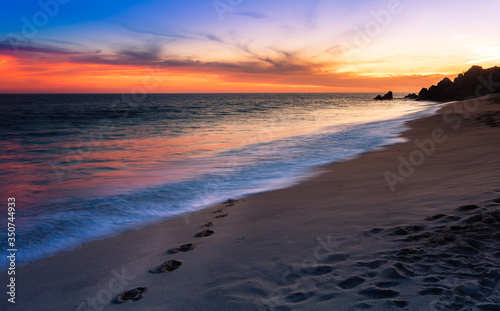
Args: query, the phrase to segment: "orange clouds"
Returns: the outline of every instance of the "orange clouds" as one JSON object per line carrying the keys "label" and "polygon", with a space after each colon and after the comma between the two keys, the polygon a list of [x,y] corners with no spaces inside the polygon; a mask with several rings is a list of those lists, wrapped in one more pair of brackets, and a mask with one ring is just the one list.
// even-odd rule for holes
{"label": "orange clouds", "polygon": [[410,91],[419,91],[421,87],[427,86],[441,80],[441,76],[429,75],[425,76],[407,75],[379,77],[365,76],[347,72],[340,73],[321,69],[322,65],[286,57],[279,59],[259,59],[243,62],[229,63],[190,61],[166,61],[147,64],[103,64],[103,58],[96,58],[94,63],[88,57],[84,60],[71,55],[67,57],[56,57],[47,54],[37,55],[21,53],[22,57],[14,55],[0,55],[0,92],[6,93],[161,93],[208,92],[375,92],[389,90],[405,92]]}

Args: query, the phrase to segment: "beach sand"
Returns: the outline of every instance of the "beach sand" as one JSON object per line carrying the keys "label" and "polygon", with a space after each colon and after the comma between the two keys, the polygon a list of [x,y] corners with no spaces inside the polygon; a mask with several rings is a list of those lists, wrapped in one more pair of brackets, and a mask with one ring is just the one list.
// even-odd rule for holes
{"label": "beach sand", "polygon": [[[0,310],[23,310],[500,310],[500,131],[500,95],[491,95],[472,101],[447,104],[434,116],[409,122],[403,135],[408,141],[367,153],[357,158],[323,167],[323,174],[290,188],[253,195],[238,201],[219,205],[199,212],[110,238],[85,244],[77,249],[17,268],[17,304],[6,304],[7,294],[0,303]],[[146,286],[126,294],[124,303],[116,304],[111,302],[120,292]],[[213,230],[212,236],[199,237],[194,235],[205,230]],[[188,243],[196,243],[177,250],[172,254],[167,251]],[[213,222],[211,227],[201,227],[207,222]],[[5,272],[1,280],[7,280]]]}

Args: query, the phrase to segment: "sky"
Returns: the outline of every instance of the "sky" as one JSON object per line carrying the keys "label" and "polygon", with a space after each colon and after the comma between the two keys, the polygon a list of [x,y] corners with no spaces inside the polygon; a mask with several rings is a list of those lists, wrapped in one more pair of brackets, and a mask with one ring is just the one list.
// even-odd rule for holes
{"label": "sky", "polygon": [[500,64],[500,25],[497,21],[500,10],[500,1],[480,0],[473,1],[447,0],[353,0],[349,1],[323,0],[116,0],[30,0],[22,1],[6,0],[0,13],[0,93],[158,93],[255,92],[416,92],[437,82],[446,76],[453,77],[474,65],[489,67]]}

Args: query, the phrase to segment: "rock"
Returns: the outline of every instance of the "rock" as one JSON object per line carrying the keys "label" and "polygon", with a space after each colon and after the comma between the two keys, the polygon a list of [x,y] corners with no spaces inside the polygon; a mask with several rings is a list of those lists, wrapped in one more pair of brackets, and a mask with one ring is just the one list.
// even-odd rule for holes
{"label": "rock", "polygon": [[373,99],[376,100],[391,100],[393,99],[393,95],[392,91],[389,91],[388,93],[383,96],[379,95],[378,95]]}
{"label": "rock", "polygon": [[429,89],[423,88],[418,95],[418,100],[427,100],[444,102],[474,98],[490,94],[500,93],[500,67],[493,67],[485,69],[479,66],[472,66],[469,70],[459,75],[452,81],[448,78],[445,78],[436,85],[431,86]]}
{"label": "rock", "polygon": [[411,93],[407,95],[403,98],[413,99],[417,99],[418,97],[418,95],[414,93]]}
{"label": "rock", "polygon": [[428,89],[426,88],[422,88],[418,95],[418,99],[422,99],[423,100],[427,95]]}
{"label": "rock", "polygon": [[449,89],[449,88],[453,86],[453,82],[448,78],[447,77],[438,83],[437,87],[443,90]]}

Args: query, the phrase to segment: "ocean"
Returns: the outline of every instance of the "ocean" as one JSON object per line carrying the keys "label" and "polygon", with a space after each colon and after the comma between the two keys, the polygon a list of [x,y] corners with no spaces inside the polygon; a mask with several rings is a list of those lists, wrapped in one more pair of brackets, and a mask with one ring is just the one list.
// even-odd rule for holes
{"label": "ocean", "polygon": [[[7,250],[7,198],[16,197],[16,232],[17,262],[21,264],[35,261],[78,246],[84,243],[148,225],[173,217],[195,211],[230,198],[286,187],[317,174],[315,167],[350,158],[378,147],[402,141],[398,134],[403,130],[405,121],[433,114],[439,108],[436,103],[397,99],[390,101],[373,101],[374,93],[331,94],[144,94],[135,96],[116,94],[0,95],[0,147],[0,178],[1,197],[5,207],[0,215],[0,244],[2,250]],[[8,264],[6,256],[1,256],[0,267]]]}

